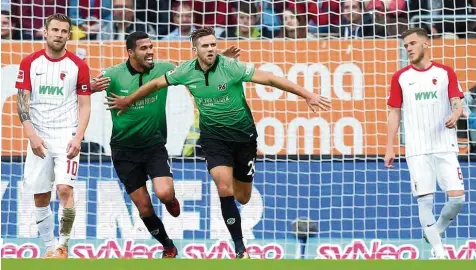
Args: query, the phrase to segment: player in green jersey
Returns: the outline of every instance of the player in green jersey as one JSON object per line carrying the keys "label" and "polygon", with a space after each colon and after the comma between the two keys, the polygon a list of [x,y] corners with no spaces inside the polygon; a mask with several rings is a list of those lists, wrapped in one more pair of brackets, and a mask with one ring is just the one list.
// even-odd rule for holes
{"label": "player in green jersey", "polygon": [[312,111],[317,109],[328,110],[331,102],[326,98],[310,92],[288,80],[263,71],[258,70],[251,64],[246,64],[217,54],[216,39],[212,28],[205,27],[192,33],[193,51],[197,57],[183,63],[163,76],[144,85],[135,92],[127,96],[113,95],[108,100],[109,109],[119,110],[118,115],[134,108],[132,104],[157,91],[170,85],[185,85],[194,97],[200,116],[201,141],[209,172],[214,180],[219,194],[223,219],[235,244],[236,258],[249,258],[243,240],[240,214],[234,200],[235,199],[242,204],[246,204],[250,199],[252,188],[252,182],[255,170],[255,159],[257,155],[257,134],[253,118],[244,95],[243,82],[251,82],[272,86],[297,95],[305,99]]}

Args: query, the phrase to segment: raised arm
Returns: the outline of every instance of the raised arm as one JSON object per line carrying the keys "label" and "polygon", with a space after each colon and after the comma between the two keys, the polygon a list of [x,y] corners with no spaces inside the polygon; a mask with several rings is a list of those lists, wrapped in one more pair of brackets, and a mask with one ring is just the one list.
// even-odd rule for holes
{"label": "raised arm", "polygon": [[312,110],[315,111],[314,106],[316,106],[323,110],[328,110],[330,107],[330,101],[325,97],[320,96],[308,91],[303,87],[296,84],[289,80],[275,75],[269,72],[262,71],[256,69],[251,79],[251,82],[264,85],[275,87],[284,91],[289,92],[304,98]]}
{"label": "raised arm", "polygon": [[161,89],[168,87],[169,85],[164,75],[158,78],[150,81],[142,86],[136,91],[132,94],[128,96],[122,97],[124,96],[119,96],[111,92],[112,97],[105,97],[109,100],[105,104],[109,105],[108,110],[117,109],[119,110],[118,115],[123,111],[127,110],[128,106],[141,99]]}

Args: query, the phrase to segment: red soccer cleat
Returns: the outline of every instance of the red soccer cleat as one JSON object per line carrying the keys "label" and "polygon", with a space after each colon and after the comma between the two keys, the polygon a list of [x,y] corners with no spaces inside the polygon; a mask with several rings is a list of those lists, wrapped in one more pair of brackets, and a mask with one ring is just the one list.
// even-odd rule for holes
{"label": "red soccer cleat", "polygon": [[174,246],[166,248],[165,247],[162,256],[163,259],[172,259],[177,257],[178,252],[176,247]]}
{"label": "red soccer cleat", "polygon": [[174,217],[178,217],[180,214],[180,204],[179,202],[175,197],[172,202],[166,205],[165,205],[168,212]]}

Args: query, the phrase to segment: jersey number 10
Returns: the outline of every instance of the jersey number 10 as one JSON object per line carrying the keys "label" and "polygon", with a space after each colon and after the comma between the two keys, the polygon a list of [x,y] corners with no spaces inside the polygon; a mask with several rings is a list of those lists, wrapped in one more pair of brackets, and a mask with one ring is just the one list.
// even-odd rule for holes
{"label": "jersey number 10", "polygon": [[67,160],[67,173],[73,175],[71,176],[76,176],[77,174],[78,166],[78,162],[73,160]]}

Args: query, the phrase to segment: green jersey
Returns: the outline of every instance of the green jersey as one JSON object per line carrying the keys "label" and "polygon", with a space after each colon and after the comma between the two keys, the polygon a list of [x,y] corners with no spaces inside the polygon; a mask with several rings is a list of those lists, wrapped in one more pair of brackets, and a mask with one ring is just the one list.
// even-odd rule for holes
{"label": "green jersey", "polygon": [[[166,118],[166,107],[167,89],[162,89],[151,94],[143,99],[138,101],[131,105],[127,111],[117,117],[117,110],[111,110],[111,114],[113,126],[110,145],[113,147],[130,149],[131,148],[142,148],[161,143],[165,143],[167,135]],[[153,68],[141,74],[133,68],[129,61],[109,68],[104,71],[103,76],[111,79],[110,83],[106,91],[109,97],[113,93],[120,96],[126,96],[138,90],[140,86],[150,81],[163,75],[168,71],[172,70],[176,66],[168,62],[156,61]]]}
{"label": "green jersey", "polygon": [[226,141],[243,142],[251,141],[256,139],[257,134],[253,116],[245,98],[243,83],[251,80],[255,70],[254,66],[251,64],[239,62],[235,59],[230,58],[220,55],[218,55],[214,64],[207,72],[202,71],[197,59],[190,60],[183,63],[173,70],[166,73],[165,77],[169,85],[182,85],[186,86],[194,97],[200,116],[199,120],[200,136],[202,137],[222,140]]}

